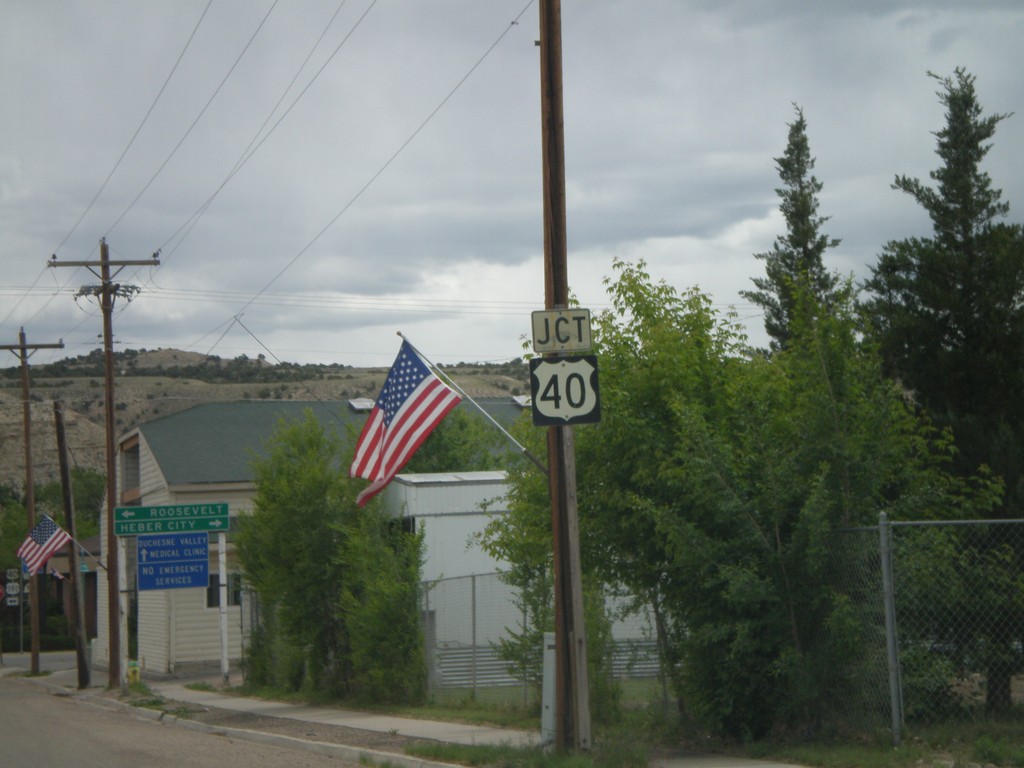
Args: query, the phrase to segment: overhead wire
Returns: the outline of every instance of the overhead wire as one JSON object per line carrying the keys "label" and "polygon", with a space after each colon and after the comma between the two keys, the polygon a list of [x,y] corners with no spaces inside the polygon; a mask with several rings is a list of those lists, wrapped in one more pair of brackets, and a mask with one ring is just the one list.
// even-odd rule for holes
{"label": "overhead wire", "polygon": [[[119,168],[155,109],[194,39],[214,0],[209,0],[206,5],[158,92],[127,144],[102,183],[74,224],[55,249],[53,255],[56,256],[72,236],[93,207]],[[23,296],[11,309],[0,323],[0,329],[4,326],[11,316],[21,305],[25,297]],[[55,294],[46,302],[29,318],[29,322],[47,307],[57,294]],[[45,266],[30,287],[29,291],[35,288],[49,266]],[[76,270],[68,276],[64,286],[68,285],[74,277]]]}
{"label": "overhead wire", "polygon": [[172,242],[184,231],[186,232],[167,253],[168,258],[175,253],[219,194],[276,130],[290,113],[350,38],[376,4],[377,0],[373,0],[329,56],[269,130],[264,131],[321,43],[347,1],[342,0],[301,64],[295,74],[266,118],[223,181],[192,215],[160,246],[160,251],[167,250]]}
{"label": "overhead wire", "polygon": [[107,230],[107,235],[113,232],[116,228],[163,171],[197,125],[218,95],[241,61],[264,26],[267,20],[278,4],[279,0],[273,0],[272,4],[228,70],[184,134],[149,180],[136,195],[121,214]]}
{"label": "overhead wire", "polygon": [[433,119],[447,104],[455,94],[505,38],[513,28],[519,24],[519,20],[533,4],[533,0],[529,0],[519,13],[503,30],[494,41],[473,64],[466,73],[417,126],[411,133],[371,176],[340,209],[252,298],[242,306],[238,316],[258,300],[270,287],[295,265],[364,194],[375,183]]}
{"label": "overhead wire", "polygon": [[207,4],[200,15],[181,51],[153,101],[132,136],[105,179],[69,232],[57,247],[55,254],[64,246],[90,211],[118,169],[149,119],[184,57],[195,37],[212,4],[213,0],[208,0]]}
{"label": "overhead wire", "polygon": [[[314,236],[301,250],[253,296],[243,306],[241,311],[261,301],[269,288],[299,260],[358,200],[373,185],[431,121],[501,42],[534,3],[530,0],[510,23],[455,85],[370,178]],[[343,0],[336,11],[278,102],[224,181],[190,220],[167,240],[168,245],[187,226],[195,224],[196,217],[201,215],[217,195],[278,127],[309,89],[375,4],[374,0],[342,41],[269,130],[261,133],[282,102],[315,50],[345,2]],[[164,169],[195,127],[245,54],[275,8],[279,0],[275,0],[217,88],[186,132],[148,182],[111,226],[108,232],[116,228]],[[160,91],[161,95],[198,29],[209,8],[208,4],[173,69]],[[431,304],[429,300],[421,300],[419,307],[403,307],[407,311],[435,311],[445,303]],[[388,307],[375,307],[371,300],[361,307],[373,311],[396,308],[394,299],[388,299]],[[455,305],[455,311],[468,314],[473,311],[468,304],[460,308]],[[233,320],[227,321],[229,331],[242,312],[238,312]],[[85,213],[61,243],[66,243]],[[103,185],[109,183],[117,168],[116,164]],[[122,153],[117,165],[124,159],[132,143]],[[159,98],[159,94],[147,114],[147,120]],[[145,118],[133,137],[132,142],[146,122]],[[90,208],[102,191],[102,187],[90,204]],[[226,331],[219,338],[215,348],[226,335]],[[274,301],[273,296],[267,296],[266,302]],[[194,290],[190,296],[190,301],[196,298]],[[157,295],[162,291],[154,285]],[[173,295],[161,297],[173,300]],[[447,306],[452,309],[453,303],[448,301]],[[360,300],[350,296],[350,301]]]}
{"label": "overhead wire", "polygon": [[[308,384],[308,382],[301,379],[298,374],[298,371],[289,369],[290,375],[299,386],[313,397],[320,407],[324,409],[333,418],[344,427],[346,426],[337,411],[329,406]],[[234,321],[244,330],[281,366],[283,361],[282,361],[247,327],[242,323],[239,316],[235,316]]]}
{"label": "overhead wire", "polygon": [[[249,49],[280,0],[273,0],[273,2],[220,82],[187,130],[149,180],[135,196],[122,213],[107,230],[107,234],[112,233],[120,223],[164,170],[204,115]],[[179,56],[138,128],[105,181],[72,229],[64,239],[58,249],[63,246],[91,208],[118,168],[145,124],[185,55],[213,2],[209,0]],[[42,311],[51,302],[47,303],[36,312]],[[73,278],[69,277],[68,282]]]}

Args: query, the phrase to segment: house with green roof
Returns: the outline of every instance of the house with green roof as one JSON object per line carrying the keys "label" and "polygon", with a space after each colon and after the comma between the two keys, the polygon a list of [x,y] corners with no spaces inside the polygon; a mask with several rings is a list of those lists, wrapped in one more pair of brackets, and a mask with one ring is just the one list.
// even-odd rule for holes
{"label": "house with green roof", "polygon": [[[209,535],[209,586],[205,588],[138,589],[135,536],[118,536],[127,582],[121,608],[137,622],[138,662],[147,675],[176,675],[202,668],[219,669],[222,657],[223,638],[220,617],[221,579],[227,582],[227,657],[232,665],[237,665],[249,629],[255,621],[256,606],[242,587],[240,570],[231,545],[237,517],[251,513],[255,489],[251,464],[253,457],[264,455],[265,443],[283,421],[300,420],[308,410],[328,428],[357,436],[374,401],[329,401],[251,400],[235,402],[206,403],[139,425],[122,435],[118,442],[117,507],[227,504],[230,522],[225,541],[226,574],[220,573],[219,535]],[[469,533],[503,510],[504,472],[399,476],[384,493],[385,507],[424,530],[427,548],[424,578],[435,578],[491,569],[497,565],[479,553],[466,553],[465,542]],[[98,630],[92,655],[95,666],[109,668],[108,581],[99,579],[96,624]],[[476,401],[499,423],[509,424],[521,415],[523,404],[510,398],[489,398]],[[106,542],[106,521],[102,520],[100,541]],[[459,408],[474,408],[464,401]]]}

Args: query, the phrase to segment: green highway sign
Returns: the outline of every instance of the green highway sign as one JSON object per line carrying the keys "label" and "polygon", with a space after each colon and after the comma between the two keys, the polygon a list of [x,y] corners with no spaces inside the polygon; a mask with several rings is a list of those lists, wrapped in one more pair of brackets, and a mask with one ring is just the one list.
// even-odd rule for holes
{"label": "green highway sign", "polygon": [[176,533],[188,533],[202,531],[227,531],[229,526],[229,512],[227,503],[213,503],[209,504],[184,504],[142,507],[116,507],[114,511],[114,533],[118,536],[133,536],[143,534]]}

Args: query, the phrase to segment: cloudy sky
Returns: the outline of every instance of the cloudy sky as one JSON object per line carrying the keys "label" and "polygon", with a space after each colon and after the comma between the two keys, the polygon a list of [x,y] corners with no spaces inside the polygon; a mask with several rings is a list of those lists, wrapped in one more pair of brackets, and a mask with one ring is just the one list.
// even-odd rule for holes
{"label": "cloudy sky", "polygon": [[[434,362],[506,360],[521,354],[532,311],[543,307],[538,5],[521,0],[0,0],[0,343],[13,344],[24,326],[29,344],[65,341],[64,351],[36,353],[33,364],[100,348],[101,315],[79,289],[99,281],[84,268],[48,268],[48,262],[96,260],[104,237],[114,260],[147,259],[159,249],[160,267],[124,268],[117,279],[142,289],[134,301],[117,303],[114,328],[118,348],[177,348],[228,357],[264,355],[288,362],[389,365],[403,331]],[[734,306],[754,341],[763,343],[762,316],[738,295],[764,267],[751,254],[767,250],[784,228],[778,209],[776,167],[796,105],[804,109],[828,235],[843,239],[827,266],[862,280],[886,240],[929,233],[929,221],[911,199],[889,187],[896,173],[925,178],[936,165],[933,134],[945,121],[929,71],[949,76],[958,65],[974,73],[985,113],[1018,113],[1001,124],[985,166],[1011,206],[1011,221],[1024,219],[1024,6],[1016,0],[562,0],[564,94],[570,285],[582,305],[598,311],[608,303],[602,283],[616,258],[647,261],[651,274],[683,289],[697,284],[723,312]]]}

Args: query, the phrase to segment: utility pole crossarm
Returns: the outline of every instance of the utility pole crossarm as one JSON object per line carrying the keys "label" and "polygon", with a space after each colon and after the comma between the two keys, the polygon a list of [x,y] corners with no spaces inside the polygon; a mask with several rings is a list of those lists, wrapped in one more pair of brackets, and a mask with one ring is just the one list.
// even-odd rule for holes
{"label": "utility pole crossarm", "polygon": [[[153,254],[150,259],[142,260],[119,260],[111,261],[108,256],[106,241],[101,241],[101,259],[93,260],[58,261],[56,254],[46,263],[50,268],[59,267],[85,267],[102,279],[105,286],[111,280],[110,267],[114,266],[119,268],[114,274],[120,273],[120,268],[131,266],[159,266],[159,252]],[[96,266],[102,271],[99,274],[95,271]]]}
{"label": "utility pole crossarm", "polygon": [[61,340],[59,343],[33,344],[31,345],[13,344],[0,345],[0,350],[4,350],[17,351],[22,349],[35,351],[41,349],[61,349],[65,347]]}
{"label": "utility pole crossarm", "polygon": [[[58,261],[55,257],[50,259],[46,264],[52,268],[60,266],[65,267],[85,267],[102,266],[101,260],[89,261]],[[151,259],[141,260],[126,260],[108,261],[107,263],[112,266],[159,266],[159,261],[155,255]]]}

